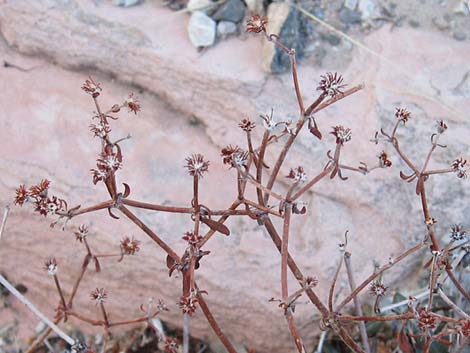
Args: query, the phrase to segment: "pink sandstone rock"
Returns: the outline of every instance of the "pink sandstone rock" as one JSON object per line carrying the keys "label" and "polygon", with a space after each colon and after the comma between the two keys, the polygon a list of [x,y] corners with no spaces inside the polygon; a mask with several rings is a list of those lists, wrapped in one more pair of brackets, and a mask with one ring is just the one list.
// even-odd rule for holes
{"label": "pink sandstone rock", "polygon": [[[53,181],[52,190],[72,204],[88,205],[107,199],[104,187],[92,186],[90,172],[100,146],[87,130],[93,108],[91,99],[79,90],[82,81],[91,73],[105,88],[102,98],[104,107],[123,100],[131,89],[140,97],[144,110],[137,116],[124,114],[112,125],[115,138],[131,133],[134,138],[123,143],[125,161],[118,178],[131,184],[133,199],[186,206],[191,197],[191,181],[183,168],[185,156],[201,151],[212,163],[210,172],[202,181],[203,202],[213,208],[226,208],[236,195],[235,173],[222,164],[218,150],[227,144],[242,144],[243,136],[236,123],[246,114],[254,118],[273,109],[277,118],[296,118],[296,105],[290,75],[269,77],[261,72],[261,38],[232,38],[199,55],[191,46],[185,32],[188,15],[175,14],[152,3],[124,10],[101,3],[69,1],[0,1],[0,29],[6,43],[1,44],[2,57],[18,66],[35,68],[25,73],[12,68],[0,70],[1,140],[2,144],[0,196],[3,203],[10,202],[15,188],[21,183],[31,184],[44,177]],[[449,130],[443,139],[449,148],[438,152],[432,167],[446,167],[456,157],[469,158],[468,139],[470,127],[465,112],[469,102],[470,82],[463,80],[470,44],[450,40],[440,35],[416,30],[384,28],[364,39],[366,44],[389,60],[385,61],[356,49],[352,61],[343,71],[348,84],[366,83],[366,89],[318,114],[318,120],[325,137],[321,143],[307,133],[302,134],[281,174],[302,163],[310,177],[324,168],[326,151],[334,147],[329,126],[342,124],[353,129],[353,139],[344,150],[344,161],[355,166],[360,160],[372,165],[383,147],[369,143],[376,129],[392,126],[394,106],[408,106],[414,117],[400,133],[404,148],[416,162],[423,159],[429,147],[429,138],[439,117],[449,121]],[[82,258],[82,250],[71,233],[81,222],[92,225],[91,245],[103,251],[115,249],[123,235],[133,235],[142,242],[142,252],[118,265],[104,260],[102,274],[88,273],[75,305],[91,316],[99,314],[87,295],[94,287],[103,286],[110,292],[109,308],[116,319],[139,315],[139,305],[151,297],[164,299],[172,309],[161,318],[177,326],[182,322],[176,303],[180,294],[180,280],[168,277],[163,252],[127,219],[111,220],[105,211],[72,221],[67,232],[49,228],[49,222],[29,210],[15,207],[0,246],[0,270],[29,287],[28,295],[51,317],[58,300],[53,293],[53,284],[41,268],[44,259],[54,254],[60,262],[60,279],[69,292]],[[303,200],[309,203],[308,215],[296,217],[289,248],[305,274],[318,276],[320,298],[326,299],[330,278],[339,257],[337,245],[348,228],[357,282],[373,271],[372,258],[382,263],[423,237],[424,231],[418,200],[413,193],[413,185],[400,182],[398,171],[405,168],[392,153],[393,168],[366,176],[350,174],[347,182],[325,180]],[[216,236],[206,247],[212,251],[197,274],[200,287],[210,292],[207,301],[229,338],[263,352],[285,352],[294,350],[281,310],[267,299],[280,296],[280,256],[265,232],[255,222],[234,218],[227,223],[232,231],[231,237]],[[467,183],[450,175],[436,178],[429,184],[430,206],[440,234],[445,235],[449,224],[459,222],[468,228],[469,190]],[[136,211],[162,238],[181,253],[185,248],[180,236],[192,225],[188,217]],[[299,305],[294,315],[309,348],[319,326],[307,323],[318,317],[310,305]],[[334,67],[300,66],[300,76],[305,101],[311,101],[320,75]],[[215,338],[199,311],[191,322],[191,333],[199,337]],[[390,282],[415,270],[415,262],[384,278]],[[340,278],[341,298],[347,290],[345,275]],[[188,117],[195,116],[203,125],[191,126]],[[289,288],[296,288],[296,281],[290,276]],[[258,119],[258,136],[263,132]],[[35,327],[28,318],[26,327]],[[69,328],[78,323],[71,320]]]}

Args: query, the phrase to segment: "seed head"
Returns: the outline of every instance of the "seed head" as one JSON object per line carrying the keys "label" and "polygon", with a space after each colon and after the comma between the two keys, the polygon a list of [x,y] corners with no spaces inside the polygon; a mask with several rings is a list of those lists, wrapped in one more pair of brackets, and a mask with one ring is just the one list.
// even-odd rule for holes
{"label": "seed head", "polygon": [[99,123],[90,125],[90,130],[94,135],[94,137],[98,137],[103,138],[112,131],[108,123],[104,121],[100,121]]}
{"label": "seed head", "polygon": [[411,115],[411,113],[405,108],[396,108],[395,117],[400,120],[403,121],[404,124],[410,119]]}
{"label": "seed head", "polygon": [[75,232],[76,240],[83,242],[86,237],[87,237],[89,230],[87,226],[85,225],[80,225],[78,229],[79,230]]}
{"label": "seed head", "polygon": [[232,167],[239,168],[246,168],[248,163],[249,156],[249,152],[247,151],[245,151],[239,150],[232,155]]}
{"label": "seed head", "polygon": [[336,137],[336,143],[342,145],[346,142],[350,141],[351,139],[352,134],[350,129],[340,125],[338,126],[333,127],[333,131],[330,133]]}
{"label": "seed head", "polygon": [[188,170],[188,171],[191,176],[195,176],[199,178],[202,178],[203,174],[207,172],[208,170],[209,165],[209,161],[205,161],[203,155],[199,154],[193,154],[193,155],[187,158],[186,159],[186,166],[185,166]]}
{"label": "seed head", "polygon": [[178,349],[179,347],[177,342],[174,338],[166,337],[164,343],[164,352],[167,353],[178,353]]}
{"label": "seed head", "polygon": [[232,165],[232,159],[234,154],[240,151],[240,147],[236,146],[229,145],[222,149],[220,154],[223,158],[223,163],[225,164]]}
{"label": "seed head", "polygon": [[426,331],[428,330],[435,329],[437,325],[435,316],[432,315],[432,312],[423,307],[417,310],[417,314],[418,326],[422,331]]}
{"label": "seed head", "polygon": [[372,282],[370,286],[369,292],[373,295],[379,297],[380,297],[384,296],[388,288],[382,282],[378,280],[377,280],[373,282]]}
{"label": "seed head", "polygon": [[26,188],[24,184],[21,184],[15,191],[16,195],[14,200],[14,204],[22,206],[27,200],[29,195],[29,193]]}
{"label": "seed head", "polygon": [[140,250],[140,241],[134,239],[134,237],[130,238],[126,236],[126,237],[122,239],[120,245],[122,253],[122,254],[127,255],[133,255]]}
{"label": "seed head", "polygon": [[185,233],[185,235],[181,238],[186,241],[187,241],[189,245],[193,246],[197,246],[203,239],[203,237],[199,235],[195,235],[193,232],[189,231]]}
{"label": "seed head", "polygon": [[239,127],[243,130],[247,132],[251,132],[256,126],[257,125],[253,122],[247,117],[246,117],[239,123]]}
{"label": "seed head", "polygon": [[307,180],[307,176],[302,166],[300,166],[294,169],[290,169],[290,171],[288,175],[287,174],[287,178],[291,179],[298,183],[302,183],[306,181]]}
{"label": "seed head", "polygon": [[321,79],[317,88],[318,91],[322,91],[322,93],[328,96],[333,97],[339,94],[343,94],[343,88],[347,86],[346,84],[342,84],[343,80],[342,76],[335,72],[335,73],[328,72],[326,75],[321,76]]}
{"label": "seed head", "polygon": [[198,299],[194,292],[192,292],[187,296],[181,296],[180,299],[179,304],[181,311],[182,309],[183,314],[187,314],[191,317],[195,312],[197,308]]}
{"label": "seed head", "polygon": [[436,123],[437,128],[437,132],[440,134],[441,134],[446,131],[448,127],[447,127],[446,123],[442,120],[438,120]]}
{"label": "seed head", "polygon": [[94,82],[94,80],[90,77],[89,79],[85,81],[81,88],[85,92],[92,95],[94,98],[98,97],[100,93],[98,92],[102,91],[102,90],[99,83]]}
{"label": "seed head", "polygon": [[392,166],[392,162],[388,159],[388,156],[386,152],[384,151],[383,150],[379,156],[378,155],[380,167],[385,168],[390,167]]}
{"label": "seed head", "polygon": [[50,185],[50,181],[46,179],[43,179],[40,183],[29,188],[29,195],[35,198],[41,198],[45,196],[47,196],[48,189]]}
{"label": "seed head", "polygon": [[465,239],[466,235],[466,231],[463,229],[462,225],[455,224],[451,226],[450,237],[453,241],[459,241]]}
{"label": "seed head", "polygon": [[51,258],[44,262],[44,268],[48,273],[48,274],[52,276],[56,275],[58,270],[58,266],[57,262],[55,258]]}
{"label": "seed head", "polygon": [[137,112],[141,110],[141,106],[138,99],[135,97],[134,97],[133,93],[129,95],[129,97],[125,100],[124,105],[128,107],[129,108],[129,112],[134,112],[136,115],[137,113]]}
{"label": "seed head", "polygon": [[251,17],[247,22],[246,32],[256,33],[265,32],[266,32],[266,27],[265,27],[268,22],[267,18],[261,16],[257,14]]}
{"label": "seed head", "polygon": [[458,178],[466,179],[467,177],[465,166],[467,162],[466,160],[463,160],[463,158],[459,158],[459,159],[454,160],[452,164],[451,163],[451,167],[455,173],[456,173]]}
{"label": "seed head", "polygon": [[90,295],[91,299],[96,301],[96,304],[100,304],[104,303],[108,296],[104,288],[97,288],[93,291],[92,291]]}

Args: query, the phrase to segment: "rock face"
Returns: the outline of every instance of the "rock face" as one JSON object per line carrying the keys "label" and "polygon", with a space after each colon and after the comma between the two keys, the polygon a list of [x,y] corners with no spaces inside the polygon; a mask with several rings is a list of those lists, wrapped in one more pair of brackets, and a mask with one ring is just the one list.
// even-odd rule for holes
{"label": "rock face", "polygon": [[[182,166],[188,154],[202,152],[212,163],[209,175],[201,182],[205,203],[212,208],[225,208],[236,197],[235,174],[220,162],[219,150],[229,143],[242,145],[244,136],[236,124],[246,114],[255,120],[259,113],[269,113],[273,107],[275,119],[297,118],[297,108],[290,75],[266,76],[261,69],[261,38],[231,39],[202,54],[195,51],[186,34],[187,17],[175,15],[148,2],[125,10],[112,6],[66,0],[24,1],[0,2],[0,31],[8,47],[1,42],[2,58],[30,71],[25,72],[12,67],[0,69],[0,104],[5,113],[0,115],[0,138],[4,142],[0,159],[0,193],[2,202],[9,202],[19,183],[31,184],[43,177],[53,180],[52,190],[72,204],[90,205],[107,199],[105,189],[92,186],[89,168],[93,168],[99,146],[88,131],[93,108],[90,98],[78,89],[90,73],[104,86],[103,107],[122,101],[130,90],[109,77],[130,84],[144,107],[141,116],[123,116],[112,127],[116,139],[132,132],[133,138],[123,143],[125,162],[118,179],[131,185],[133,199],[188,207],[192,192],[190,179]],[[372,166],[383,147],[369,143],[376,129],[393,126],[395,106],[406,106],[414,116],[399,133],[403,147],[415,163],[425,160],[436,119],[445,119],[450,127],[441,140],[449,147],[435,152],[432,168],[446,168],[455,157],[470,158],[468,143],[470,124],[464,112],[470,103],[470,80],[465,71],[470,44],[417,30],[384,28],[364,39],[365,44],[389,60],[383,61],[357,50],[352,61],[342,70],[348,84],[365,83],[367,88],[316,116],[325,139],[320,142],[307,133],[301,135],[280,175],[286,175],[291,167],[303,165],[309,178],[320,172],[327,160],[325,153],[334,146],[329,127],[340,124],[352,128],[353,138],[342,154],[345,163],[356,166],[361,160]],[[58,300],[42,268],[43,260],[54,253],[60,264],[60,275],[66,292],[71,290],[83,253],[70,231],[83,222],[92,226],[91,245],[104,252],[115,250],[122,236],[133,235],[143,242],[140,254],[117,265],[110,260],[103,263],[103,274],[89,273],[76,304],[92,317],[100,315],[87,294],[97,286],[109,289],[109,309],[117,320],[140,315],[138,307],[150,297],[164,298],[172,310],[161,317],[175,325],[181,323],[176,302],[180,294],[180,279],[169,278],[162,251],[129,221],[110,219],[106,212],[73,220],[67,232],[49,228],[49,222],[26,209],[14,208],[0,244],[1,269],[15,282],[28,285],[29,294],[50,317]],[[394,167],[365,176],[348,173],[349,181],[325,180],[303,200],[308,202],[308,214],[295,218],[290,251],[306,274],[319,277],[318,296],[326,298],[338,251],[337,246],[347,228],[351,232],[349,247],[358,282],[373,271],[372,259],[384,263],[423,237],[424,227],[417,197],[413,193],[414,185],[402,182],[397,174],[406,168],[389,148]],[[289,352],[294,350],[281,310],[267,299],[280,296],[280,257],[265,233],[254,221],[233,218],[227,223],[233,233],[229,237],[215,236],[208,245],[210,252],[197,274],[200,287],[208,291],[207,301],[223,329],[232,338],[260,352]],[[428,190],[431,213],[438,221],[437,232],[444,237],[450,224],[459,222],[467,229],[470,209],[468,181],[459,180],[452,174],[430,179]],[[188,217],[135,210],[166,241],[180,252],[186,248],[180,237],[192,224]],[[321,68],[299,64],[299,75],[304,101],[311,103],[319,77],[333,67]],[[315,316],[311,306],[297,306],[295,317],[308,346],[317,332],[310,322]],[[214,337],[199,311],[191,321],[191,332],[199,337]],[[411,264],[384,278],[389,284],[415,270]],[[263,133],[262,122],[257,119],[256,142]],[[296,288],[296,281],[289,276],[289,288]],[[35,57],[50,58],[57,66]],[[189,115],[200,125],[189,125]],[[346,285],[346,276],[341,276],[339,285]],[[268,162],[272,164],[273,152],[268,152]],[[139,95],[136,86],[148,92]],[[279,150],[282,141],[272,147]]]}

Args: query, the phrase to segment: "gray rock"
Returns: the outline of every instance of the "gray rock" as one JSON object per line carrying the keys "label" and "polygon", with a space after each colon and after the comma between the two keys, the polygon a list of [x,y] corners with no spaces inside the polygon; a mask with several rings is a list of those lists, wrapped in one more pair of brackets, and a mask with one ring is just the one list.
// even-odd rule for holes
{"label": "gray rock", "polygon": [[349,9],[351,10],[355,10],[357,6],[358,1],[356,0],[345,0],[344,3],[344,7]]}
{"label": "gray rock", "polygon": [[215,4],[210,0],[189,0],[188,5],[187,3],[187,8],[190,12],[201,11],[206,12]]}
{"label": "gray rock", "polygon": [[129,7],[140,4],[144,0],[114,0],[113,3],[118,6],[125,7]]}
{"label": "gray rock", "polygon": [[217,25],[217,35],[221,37],[225,37],[235,33],[237,32],[237,26],[235,23],[228,21],[220,21]]}
{"label": "gray rock", "polygon": [[361,23],[362,19],[361,13],[357,11],[353,11],[347,8],[342,8],[339,13],[339,18],[342,23],[350,25],[351,24],[357,24]]}
{"label": "gray rock", "polygon": [[210,46],[214,43],[215,39],[216,31],[216,25],[215,21],[208,16],[202,11],[196,11],[192,13],[188,26],[188,31],[189,37],[192,43],[196,47],[205,47]]}
{"label": "gray rock", "polygon": [[[267,15],[269,19],[268,26],[268,32],[279,35],[282,39],[282,43],[289,48],[295,49],[297,54],[297,58],[301,58],[304,55],[305,43],[307,36],[306,26],[298,12],[287,3],[271,3],[268,8]],[[262,65],[264,70],[274,73],[281,73],[287,71],[290,67],[290,58],[284,51],[268,42],[264,42],[263,53],[263,60]]]}
{"label": "gray rock", "polygon": [[454,33],[453,34],[453,38],[457,40],[462,41],[466,39],[467,37],[465,33],[461,32],[456,32]]}
{"label": "gray rock", "polygon": [[379,10],[378,6],[374,0],[360,0],[358,6],[358,8],[362,15],[362,19],[368,19],[374,16],[378,15]]}
{"label": "gray rock", "polygon": [[261,0],[245,0],[245,3],[248,8],[249,11],[254,14],[261,14],[261,13],[263,9],[263,1]]}
{"label": "gray rock", "polygon": [[243,19],[245,12],[245,6],[242,0],[228,0],[223,4],[222,4],[218,10],[212,15],[212,18],[217,21],[229,21],[237,23]]}

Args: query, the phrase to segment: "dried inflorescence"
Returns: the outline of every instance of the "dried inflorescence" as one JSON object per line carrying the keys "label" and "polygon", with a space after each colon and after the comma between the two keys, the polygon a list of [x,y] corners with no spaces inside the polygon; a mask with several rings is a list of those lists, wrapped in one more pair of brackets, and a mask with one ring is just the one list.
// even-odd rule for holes
{"label": "dried inflorescence", "polygon": [[199,178],[202,178],[205,173],[208,172],[210,162],[205,160],[202,154],[194,154],[187,158],[186,159],[186,163],[185,167],[188,169],[188,173],[192,176]]}
{"label": "dried inflorescence", "polygon": [[405,124],[411,117],[411,113],[405,108],[396,108],[395,116],[398,120],[403,122]]}
{"label": "dried inflorescence", "polygon": [[49,196],[49,192],[50,180],[43,179],[39,184],[33,185],[28,190],[24,184],[20,185],[16,190],[16,195],[14,201],[14,203],[21,206],[26,203],[33,203],[35,211],[44,216],[51,214],[56,214],[67,211],[67,205],[66,201],[55,196]]}
{"label": "dried inflorescence", "polygon": [[333,131],[331,133],[336,139],[336,143],[342,145],[346,142],[350,141],[352,136],[352,134],[351,129],[339,125],[333,127]]}
{"label": "dried inflorescence", "polygon": [[[317,143],[322,137],[318,122],[318,112],[360,90],[362,85],[347,89],[342,76],[337,73],[327,73],[321,77],[318,87],[319,96],[311,98],[311,104],[305,106],[297,75],[295,50],[287,48],[278,35],[267,33],[265,18],[255,15],[247,23],[247,32],[259,33],[291,59],[293,80],[299,111],[297,120],[275,121],[272,109],[270,115],[260,115],[264,127],[257,147],[255,124],[246,115],[238,125],[245,133],[246,149],[231,143],[221,150],[222,162],[237,172],[234,179],[237,189],[235,199],[228,209],[216,210],[200,203],[200,179],[208,172],[210,163],[200,154],[194,154],[186,158],[185,167],[192,178],[193,194],[186,207],[145,203],[130,199],[130,187],[125,182],[123,192],[118,190],[117,171],[122,168],[123,156],[120,144],[125,138],[113,141],[110,136],[112,130],[109,121],[118,119],[115,114],[126,108],[135,115],[142,109],[139,101],[132,93],[120,104],[114,104],[106,111],[101,110],[98,99],[102,90],[101,85],[90,78],[82,86],[83,91],[91,95],[96,108],[89,128],[93,135],[101,140],[101,150],[93,173],[93,183],[103,182],[109,194],[109,200],[83,209],[78,206],[68,211],[66,202],[49,194],[50,181],[45,180],[29,188],[21,184],[16,191],[15,204],[33,203],[37,212],[44,215],[54,213],[69,220],[81,214],[108,209],[110,217],[117,218],[110,210],[116,209],[135,224],[166,252],[166,262],[170,276],[176,270],[180,276],[182,293],[177,303],[182,313],[192,317],[198,307],[230,353],[236,352],[211,313],[198,285],[196,275],[201,268],[201,259],[211,252],[204,248],[214,234],[230,235],[230,229],[223,223],[230,217],[240,216],[248,217],[266,230],[281,255],[281,309],[299,353],[306,351],[295,323],[295,306],[300,297],[308,298],[320,313],[322,325],[337,335],[354,353],[362,353],[370,349],[364,323],[378,321],[407,321],[420,328],[419,334],[408,327],[412,324],[403,325],[401,332],[406,337],[412,337],[420,349],[442,339],[436,328],[438,323],[447,329],[448,335],[470,336],[470,322],[457,320],[447,313],[437,314],[440,308],[433,305],[433,296],[439,293],[451,307],[456,306],[442,291],[442,286],[437,280],[442,272],[446,271],[460,293],[467,299],[470,295],[454,278],[452,258],[461,247],[467,234],[461,225],[452,225],[450,233],[450,240],[445,246],[440,246],[434,225],[437,221],[429,211],[425,187],[433,174],[456,173],[459,178],[466,179],[466,160],[460,158],[453,161],[450,168],[439,170],[428,170],[428,165],[435,149],[446,147],[437,142],[448,127],[443,120],[436,121],[437,131],[431,137],[431,148],[422,166],[414,165],[401,149],[396,133],[398,128],[409,121],[411,113],[404,108],[397,108],[395,113],[396,121],[392,134],[382,129],[375,134],[374,143],[387,142],[411,171],[407,174],[400,172],[401,179],[407,183],[416,182],[415,194],[420,197],[426,232],[425,239],[399,255],[392,257],[381,268],[378,264],[373,273],[357,286],[352,281],[351,253],[347,250],[347,236],[341,246],[341,260],[332,280],[327,303],[322,301],[315,291],[318,281],[316,277],[304,276],[289,251],[289,238],[294,218],[307,213],[307,204],[300,198],[327,177],[346,181],[345,172],[368,174],[373,170],[392,167],[389,152],[372,153],[377,164],[370,168],[362,161],[357,169],[345,162],[341,152],[352,135],[351,130],[336,122],[332,132],[336,145],[328,151],[321,169],[309,180],[302,165],[284,172],[283,166],[291,147],[306,125]],[[153,313],[150,307],[139,307],[146,316],[118,323],[111,321],[104,305],[108,295],[104,288],[97,288],[89,295],[100,308],[102,319],[98,320],[85,317],[71,305],[82,280],[91,263],[98,273],[105,258],[118,259],[115,263],[121,262],[126,255],[135,255],[140,249],[140,241],[127,236],[120,241],[119,251],[103,254],[95,253],[88,238],[89,228],[82,224],[75,233],[75,237],[86,251],[77,279],[67,303],[57,276],[57,262],[52,257],[44,266],[53,277],[61,299],[57,312],[58,323],[70,316],[97,326],[103,326],[107,333],[113,325],[147,322],[167,307],[161,303]],[[429,271],[428,307],[421,307],[416,298],[408,301],[408,311],[380,316],[379,301],[386,296],[388,288],[382,282],[383,274],[397,263],[416,254],[423,248],[430,248],[431,259],[426,266]],[[183,235],[184,251],[180,255],[132,212],[131,207],[186,215],[194,227]],[[374,315],[361,315],[360,292],[367,288],[375,298]],[[351,291],[342,298],[335,291],[343,262],[347,268]],[[356,342],[348,323],[361,321],[362,347]],[[295,291],[289,288],[288,275],[289,267],[301,288]],[[267,152],[273,143],[284,143],[279,153],[271,160],[272,154]],[[173,353],[178,349],[171,339],[165,339],[165,351]],[[355,304],[357,316],[349,316],[343,311],[351,303]],[[286,190],[278,185],[280,174],[290,179]]]}
{"label": "dried inflorescence", "polygon": [[267,18],[261,16],[256,14],[251,17],[247,22],[246,32],[257,33],[266,32],[266,25],[268,22]]}
{"label": "dried inflorescence", "polygon": [[458,178],[464,179],[468,178],[467,177],[465,166],[467,162],[467,160],[462,159],[464,158],[461,158],[454,160],[451,165],[452,170],[456,173]]}
{"label": "dried inflorescence", "polygon": [[52,276],[56,275],[58,270],[58,266],[57,262],[55,258],[51,258],[46,261],[45,260],[44,268],[48,273],[48,274]]}
{"label": "dried inflorescence", "polygon": [[121,240],[120,245],[121,251],[123,255],[133,255],[140,250],[140,241],[139,241],[133,238],[135,237],[130,238],[126,236],[126,237]]}
{"label": "dried inflorescence", "polygon": [[322,76],[317,89],[327,96],[334,97],[344,93],[344,89],[347,85],[343,83],[343,77],[337,73],[328,72],[326,75]]}
{"label": "dried inflorescence", "polygon": [[90,298],[96,302],[96,304],[101,304],[105,302],[105,301],[108,297],[108,295],[104,288],[97,288],[90,293]]}

